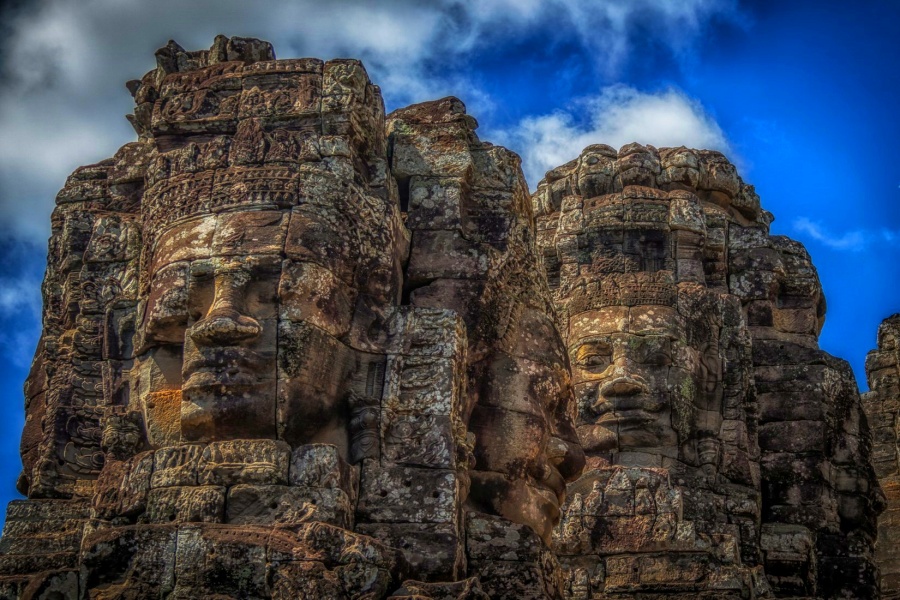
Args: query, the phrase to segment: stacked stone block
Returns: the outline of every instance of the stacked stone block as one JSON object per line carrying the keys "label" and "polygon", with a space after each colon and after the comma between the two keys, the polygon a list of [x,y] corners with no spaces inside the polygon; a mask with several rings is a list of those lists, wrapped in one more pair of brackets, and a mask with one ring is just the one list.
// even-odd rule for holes
{"label": "stacked stone block", "polygon": [[868,354],[866,362],[866,372],[870,391],[862,396],[866,413],[871,423],[873,440],[872,462],[885,498],[886,509],[878,518],[876,561],[880,570],[882,597],[886,599],[900,598],[900,561],[898,557],[897,535],[900,531],[900,521],[897,516],[900,509],[900,463],[898,459],[898,432],[897,425],[900,393],[900,315],[894,315],[882,321],[877,334],[877,347]]}
{"label": "stacked stone block", "polygon": [[451,311],[404,306],[397,316],[394,342],[387,357],[387,370],[376,434],[378,442],[372,453],[361,462],[361,495],[357,510],[359,522],[357,530],[402,549],[412,568],[412,577],[422,581],[456,581],[466,573],[465,538],[462,507],[469,490],[468,473],[472,445],[461,417],[465,398],[465,370],[466,340],[465,329],[459,317]]}

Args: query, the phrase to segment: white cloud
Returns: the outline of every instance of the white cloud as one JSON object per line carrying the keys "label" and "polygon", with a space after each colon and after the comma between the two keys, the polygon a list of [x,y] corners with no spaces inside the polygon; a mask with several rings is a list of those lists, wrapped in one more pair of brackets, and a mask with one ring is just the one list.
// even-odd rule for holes
{"label": "white cloud", "polygon": [[24,310],[34,315],[39,315],[41,305],[40,282],[30,274],[17,277],[0,277],[0,314],[7,314]]}
{"label": "white cloud", "polygon": [[798,217],[792,223],[793,229],[797,232],[808,236],[818,242],[836,250],[861,251],[873,244],[882,243],[893,244],[900,240],[900,231],[886,229],[872,230],[859,229],[838,233],[834,233],[817,221],[812,220],[806,217]]}
{"label": "white cloud", "polygon": [[6,268],[15,270],[0,275],[0,356],[9,363],[20,368],[26,368],[30,363],[41,327],[41,271],[40,267],[42,252],[31,245],[0,239],[0,250],[7,261]]}
{"label": "white cloud", "polygon": [[591,144],[603,143],[618,148],[628,143],[635,142],[661,147],[682,146],[729,151],[727,139],[716,122],[705,110],[701,104],[675,89],[654,93],[641,92],[631,87],[619,84],[605,88],[595,97],[580,100],[567,110],[541,116],[524,118],[514,129],[496,134],[508,145],[522,155],[524,172],[531,186],[535,186],[548,170],[577,157],[583,148]]}
{"label": "white cloud", "polygon": [[686,56],[695,39],[714,16],[723,16],[732,20],[738,20],[735,0],[605,0],[601,2],[585,2],[581,0],[559,0],[557,9],[568,14],[583,43],[604,58],[601,64],[611,74],[630,56],[636,36],[650,36],[669,47],[676,55]]}

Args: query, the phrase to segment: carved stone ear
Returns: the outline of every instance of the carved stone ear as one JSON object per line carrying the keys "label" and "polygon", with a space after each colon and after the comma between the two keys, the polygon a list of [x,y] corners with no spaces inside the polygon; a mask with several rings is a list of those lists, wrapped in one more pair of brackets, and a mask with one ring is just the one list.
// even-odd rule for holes
{"label": "carved stone ear", "polygon": [[359,394],[355,389],[349,389],[346,398],[350,413],[348,424],[349,434],[349,450],[348,463],[355,465],[360,463],[365,459],[378,459],[380,455],[380,427],[381,421],[380,398],[376,396]]}

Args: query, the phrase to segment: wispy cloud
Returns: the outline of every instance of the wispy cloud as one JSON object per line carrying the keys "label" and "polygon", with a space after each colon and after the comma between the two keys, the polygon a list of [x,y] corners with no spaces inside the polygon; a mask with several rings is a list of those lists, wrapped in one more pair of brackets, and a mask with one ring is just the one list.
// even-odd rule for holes
{"label": "wispy cloud", "polygon": [[883,243],[893,244],[900,241],[900,231],[885,229],[868,230],[864,229],[857,229],[835,233],[818,222],[805,217],[798,217],[792,223],[793,229],[799,234],[803,234],[824,245],[836,250],[859,252],[874,244]]}
{"label": "wispy cloud", "polygon": [[600,2],[585,2],[581,0],[496,0],[489,2],[468,2],[464,0],[450,0],[439,4],[453,8],[469,33],[465,47],[491,44],[499,36],[514,34],[540,27],[546,30],[547,42],[575,40],[595,57],[595,68],[608,75],[613,74],[633,57],[632,52],[639,38],[645,42],[649,39],[663,46],[680,58],[689,58],[693,44],[714,19],[721,18],[739,24],[742,19],[736,0],[604,0]]}
{"label": "wispy cloud", "polygon": [[25,310],[34,315],[39,315],[41,305],[40,280],[34,278],[30,272],[17,277],[0,277],[0,315],[6,315]]}
{"label": "wispy cloud", "polygon": [[673,88],[657,92],[643,92],[628,86],[619,84],[605,88],[597,96],[580,100],[566,110],[536,117],[527,117],[511,130],[498,132],[499,139],[521,154],[526,177],[531,186],[535,186],[548,170],[577,157],[583,148],[591,144],[604,143],[617,148],[628,143],[635,142],[663,147],[679,145],[730,152],[729,144],[721,128],[698,101]]}
{"label": "wispy cloud", "polygon": [[6,363],[21,368],[27,367],[30,363],[41,324],[41,267],[43,252],[32,244],[10,239],[0,238],[0,255],[4,256],[3,265],[0,265],[0,357]]}

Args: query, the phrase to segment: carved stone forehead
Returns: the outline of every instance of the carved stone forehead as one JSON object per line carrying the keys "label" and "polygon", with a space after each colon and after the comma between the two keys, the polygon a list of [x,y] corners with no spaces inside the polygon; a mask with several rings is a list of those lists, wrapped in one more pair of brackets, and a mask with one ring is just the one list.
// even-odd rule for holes
{"label": "carved stone forehead", "polygon": [[548,366],[560,367],[565,364],[565,355],[564,346],[558,332],[556,323],[545,311],[527,307],[522,307],[515,311],[515,319],[501,341],[499,348],[512,356],[526,359]]}
{"label": "carved stone forehead", "polygon": [[596,277],[592,280],[585,281],[582,287],[576,289],[567,299],[567,307],[569,315],[574,315],[584,311],[598,309],[607,306],[628,306],[655,305],[677,307],[678,288],[674,281],[673,273],[666,271],[651,272],[641,271],[639,272],[611,274]]}
{"label": "carved stone forehead", "polygon": [[627,274],[607,277],[597,286],[589,286],[578,291],[568,303],[568,324],[566,332],[569,346],[587,337],[622,332],[647,335],[666,335],[675,339],[681,339],[692,345],[702,345],[718,339],[721,327],[730,324],[734,326],[742,320],[739,301],[732,296],[716,293],[699,284],[687,283],[675,284],[667,281],[667,272]]}
{"label": "carved stone forehead", "polygon": [[181,220],[197,215],[214,213],[233,209],[255,207],[286,208],[297,204],[299,192],[299,177],[295,171],[287,167],[267,167],[232,167],[193,173],[183,173],[177,172],[153,185],[145,196],[142,205],[145,238],[154,239],[164,230]]}
{"label": "carved stone forehead", "polygon": [[[372,258],[392,252],[391,239],[399,234],[387,234],[396,220],[386,202],[354,186],[342,185],[329,173],[307,172],[297,177],[291,195],[279,196],[276,189],[281,183],[259,181],[248,187],[234,182],[236,195],[240,188],[243,199],[229,210],[220,211],[202,202],[189,206],[196,199],[177,197],[171,199],[183,216],[175,221],[166,210],[155,213],[151,209],[143,214],[144,239],[152,256],[143,268],[151,273],[162,266],[178,260],[192,260],[218,255],[283,253],[289,258],[306,259],[312,254],[337,267],[355,263],[365,255]],[[285,207],[278,203],[285,200]]]}
{"label": "carved stone forehead", "polygon": [[166,230],[156,242],[150,267],[151,273],[173,262],[199,260],[217,256],[242,255],[278,255],[284,252],[291,211],[238,211],[213,215],[202,215],[185,221]]}
{"label": "carved stone forehead", "polygon": [[623,306],[609,306],[596,310],[585,311],[571,317],[569,322],[568,337],[570,347],[586,338],[609,335],[615,333],[628,333],[644,335],[664,335],[676,339],[684,337],[685,327],[684,320],[675,307],[665,306],[642,305],[629,307]]}

